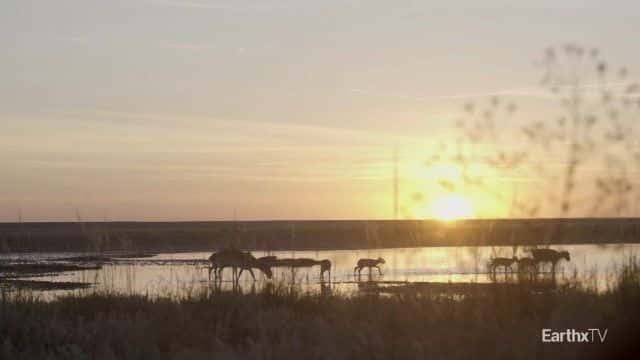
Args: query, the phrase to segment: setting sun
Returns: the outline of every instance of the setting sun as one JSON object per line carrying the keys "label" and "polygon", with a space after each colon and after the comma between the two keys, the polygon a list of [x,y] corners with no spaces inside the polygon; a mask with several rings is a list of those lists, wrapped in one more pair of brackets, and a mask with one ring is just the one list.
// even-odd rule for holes
{"label": "setting sun", "polygon": [[453,220],[473,217],[474,213],[472,204],[469,200],[462,196],[456,195],[451,195],[436,199],[429,204],[429,215],[430,217],[442,220]]}

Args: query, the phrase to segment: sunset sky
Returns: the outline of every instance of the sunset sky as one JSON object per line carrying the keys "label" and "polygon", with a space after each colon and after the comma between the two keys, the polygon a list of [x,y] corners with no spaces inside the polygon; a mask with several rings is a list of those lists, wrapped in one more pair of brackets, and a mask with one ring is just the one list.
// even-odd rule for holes
{"label": "sunset sky", "polygon": [[[76,220],[76,211],[84,219],[137,220],[310,219],[392,218],[393,148],[398,148],[401,203],[417,192],[425,192],[424,210],[407,209],[403,217],[429,217],[433,205],[465,207],[468,200],[484,216],[509,216],[507,207],[473,201],[465,193],[447,202],[429,200],[433,172],[446,176],[447,170],[424,169],[424,163],[438,143],[452,134],[451,124],[466,101],[482,102],[494,95],[517,103],[521,121],[556,114],[558,105],[539,85],[542,73],[538,62],[545,48],[571,42],[599,48],[609,62],[629,67],[632,76],[640,71],[640,42],[631,39],[637,34],[640,5],[637,1],[556,1],[410,1],[211,1],[203,0],[52,1],[4,0],[0,14],[0,221]],[[503,186],[510,191],[517,187],[520,197],[533,196],[545,180],[529,174]],[[539,158],[540,163],[560,160]]]}

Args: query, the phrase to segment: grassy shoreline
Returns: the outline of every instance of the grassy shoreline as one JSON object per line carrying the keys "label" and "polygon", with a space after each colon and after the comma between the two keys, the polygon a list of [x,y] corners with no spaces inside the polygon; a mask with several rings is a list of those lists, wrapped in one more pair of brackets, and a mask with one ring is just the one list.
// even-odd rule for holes
{"label": "grassy shoreline", "polygon": [[[276,359],[387,359],[444,358],[448,359],[631,358],[640,353],[635,334],[640,326],[640,267],[634,258],[621,269],[614,284],[603,294],[577,283],[570,283],[553,292],[535,293],[523,288],[520,292],[496,290],[482,296],[453,297],[406,294],[387,296],[329,296],[292,292],[285,287],[275,286],[260,292],[245,294],[207,290],[190,292],[171,297],[156,297],[107,293],[62,296],[52,301],[43,301],[26,293],[18,296],[3,294],[0,300],[0,358],[9,359]],[[559,330],[569,329],[608,328],[607,340],[602,344],[545,344],[540,341],[543,327]]]}

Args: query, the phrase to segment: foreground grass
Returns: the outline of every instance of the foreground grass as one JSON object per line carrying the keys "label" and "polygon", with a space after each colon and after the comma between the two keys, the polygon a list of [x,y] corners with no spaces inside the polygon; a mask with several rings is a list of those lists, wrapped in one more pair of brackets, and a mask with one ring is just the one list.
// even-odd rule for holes
{"label": "foreground grass", "polygon": [[[574,283],[550,293],[534,294],[526,290],[504,292],[499,288],[487,295],[459,298],[444,296],[399,295],[390,297],[368,296],[343,297],[291,293],[282,288],[270,288],[258,294],[240,294],[228,292],[204,292],[177,298],[156,298],[110,294],[95,294],[84,296],[67,296],[48,303],[28,296],[3,297],[0,303],[0,356],[4,359],[423,359],[508,359],[571,358],[580,359],[603,358],[638,358],[637,332],[640,328],[640,272],[635,261],[624,268],[609,291],[599,294]],[[542,344],[541,328],[568,329],[608,328],[605,344]]]}

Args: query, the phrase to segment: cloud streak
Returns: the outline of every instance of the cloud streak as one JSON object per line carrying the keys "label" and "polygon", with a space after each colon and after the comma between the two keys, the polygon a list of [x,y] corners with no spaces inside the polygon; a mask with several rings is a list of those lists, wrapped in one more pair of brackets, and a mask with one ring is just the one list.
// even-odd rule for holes
{"label": "cloud streak", "polygon": [[222,11],[245,12],[255,12],[276,11],[289,10],[297,4],[296,2],[278,1],[254,1],[250,2],[230,1],[215,1],[173,0],[142,0],[147,3],[151,3],[155,5],[196,10],[215,10]]}
{"label": "cloud streak", "polygon": [[[419,101],[442,100],[461,100],[496,96],[519,97],[523,97],[547,99],[552,99],[557,97],[544,87],[540,86],[532,86],[528,87],[523,87],[480,92],[434,95],[421,95],[405,94],[398,92],[386,92],[368,89],[356,88],[349,89],[349,92],[356,95],[395,98],[402,100]],[[580,86],[587,95],[594,96],[599,94],[599,90],[605,88],[612,90],[615,89],[619,90],[634,84],[632,81],[616,81],[618,82],[595,83],[588,83]],[[640,96],[639,93],[627,94],[627,97],[636,98]],[[567,89],[568,85],[563,87]]]}
{"label": "cloud streak", "polygon": [[163,44],[166,48],[182,50],[192,50],[196,51],[201,50],[210,50],[217,49],[217,46],[213,44],[201,43],[179,42],[168,42]]}

